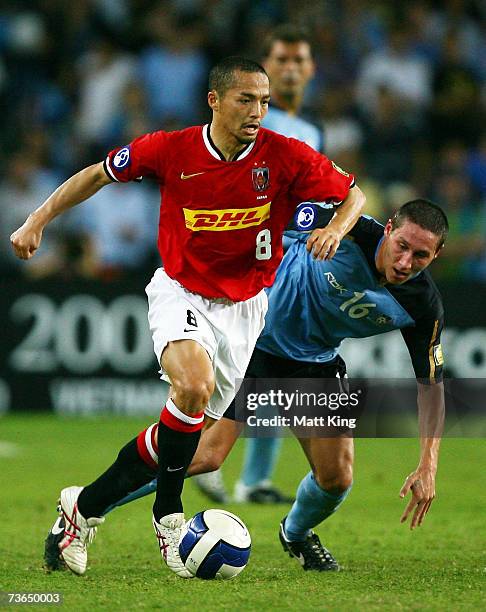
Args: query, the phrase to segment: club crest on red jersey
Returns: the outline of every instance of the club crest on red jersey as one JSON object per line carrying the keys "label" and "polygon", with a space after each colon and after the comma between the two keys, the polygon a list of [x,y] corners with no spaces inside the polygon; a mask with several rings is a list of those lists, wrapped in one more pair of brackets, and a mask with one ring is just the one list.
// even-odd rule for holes
{"label": "club crest on red jersey", "polygon": [[255,191],[260,192],[266,190],[269,186],[269,167],[259,167],[252,169],[252,180]]}

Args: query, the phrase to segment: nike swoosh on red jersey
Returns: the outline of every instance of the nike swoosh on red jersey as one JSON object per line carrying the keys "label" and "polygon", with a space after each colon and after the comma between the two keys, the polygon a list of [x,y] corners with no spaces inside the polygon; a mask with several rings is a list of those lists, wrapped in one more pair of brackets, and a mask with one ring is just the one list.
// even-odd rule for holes
{"label": "nike swoosh on red jersey", "polygon": [[180,176],[181,180],[186,180],[196,176],[201,175],[205,173],[205,171],[201,172],[194,173],[185,175],[183,171],[182,171]]}

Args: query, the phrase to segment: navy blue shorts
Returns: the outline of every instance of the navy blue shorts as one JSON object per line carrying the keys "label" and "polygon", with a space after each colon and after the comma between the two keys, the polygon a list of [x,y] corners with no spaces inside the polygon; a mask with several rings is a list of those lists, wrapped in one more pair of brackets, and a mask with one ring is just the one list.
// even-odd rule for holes
{"label": "navy blue shorts", "polygon": [[[245,375],[245,379],[260,379],[264,378],[273,379],[281,378],[286,379],[298,378],[299,379],[326,379],[336,381],[344,379],[346,375],[346,365],[343,359],[338,355],[331,361],[322,363],[316,362],[307,362],[288,359],[276,356],[256,348],[255,348]],[[235,414],[235,400],[233,400],[223,416],[232,420],[237,420]]]}

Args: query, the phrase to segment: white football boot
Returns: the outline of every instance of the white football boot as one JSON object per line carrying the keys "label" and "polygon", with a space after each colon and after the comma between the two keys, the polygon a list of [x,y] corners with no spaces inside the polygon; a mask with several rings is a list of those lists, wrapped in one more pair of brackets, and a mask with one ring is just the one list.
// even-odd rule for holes
{"label": "white football boot", "polygon": [[79,512],[77,506],[77,500],[84,487],[72,486],[62,490],[60,496],[58,510],[60,517],[58,530],[64,522],[64,534],[58,545],[60,556],[70,570],[79,575],[85,574],[87,565],[87,545],[92,542],[96,534],[96,527],[104,522],[104,517],[93,517],[86,520]]}
{"label": "white football boot", "polygon": [[220,468],[211,472],[195,475],[192,478],[199,490],[204,494],[212,501],[216,503],[228,503],[230,500],[224,484],[221,467]]}
{"label": "white football boot", "polygon": [[187,569],[182,562],[179,551],[179,543],[184,534],[185,520],[183,513],[174,513],[162,517],[159,523],[153,516],[153,524],[162,557],[168,567],[181,578],[192,578],[194,577]]}

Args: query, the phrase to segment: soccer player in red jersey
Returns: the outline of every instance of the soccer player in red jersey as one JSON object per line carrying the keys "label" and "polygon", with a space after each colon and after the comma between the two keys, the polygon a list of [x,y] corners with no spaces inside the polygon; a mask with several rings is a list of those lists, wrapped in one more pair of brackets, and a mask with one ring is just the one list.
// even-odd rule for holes
{"label": "soccer player in red jersey", "polygon": [[[10,238],[18,257],[29,260],[39,247],[44,227],[56,216],[88,198],[112,181],[126,182],[147,177],[159,182],[162,199],[158,244],[164,267],[157,270],[146,290],[149,303],[149,321],[161,375],[171,383],[169,398],[161,413],[158,431],[158,485],[153,511],[153,523],[163,558],[172,571],[185,578],[191,577],[179,557],[178,543],[185,520],[181,500],[185,472],[196,450],[205,417],[208,424],[220,418],[237,392],[237,379],[242,380],[257,339],[263,327],[267,301],[263,288],[271,285],[282,256],[282,234],[298,203],[311,199],[335,203],[335,217],[326,228],[313,230],[306,247],[319,259],[333,257],[341,239],[355,223],[363,207],[365,198],[354,182],[354,178],[308,146],[259,127],[269,104],[269,81],[261,65],[243,58],[231,57],[214,67],[210,73],[208,102],[213,114],[211,124],[168,133],[161,131],[142,136],[126,146],[111,151],[104,162],[90,166],[71,177],[42,204]],[[60,556],[70,569],[79,574],[86,572],[86,547],[102,517],[83,497],[83,487],[69,487],[61,491],[57,532],[63,536],[59,543]]]}

